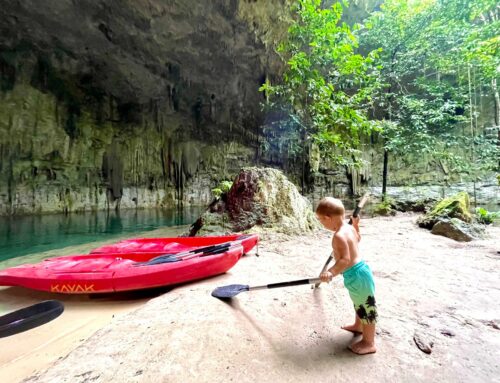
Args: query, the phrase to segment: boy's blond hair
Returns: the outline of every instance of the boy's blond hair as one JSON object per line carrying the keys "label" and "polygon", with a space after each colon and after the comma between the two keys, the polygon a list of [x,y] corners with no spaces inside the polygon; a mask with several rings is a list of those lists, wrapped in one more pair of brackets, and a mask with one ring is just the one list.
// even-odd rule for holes
{"label": "boy's blond hair", "polygon": [[338,199],[330,197],[326,197],[321,199],[316,209],[316,214],[330,217],[335,216],[345,216],[345,209],[342,202]]}

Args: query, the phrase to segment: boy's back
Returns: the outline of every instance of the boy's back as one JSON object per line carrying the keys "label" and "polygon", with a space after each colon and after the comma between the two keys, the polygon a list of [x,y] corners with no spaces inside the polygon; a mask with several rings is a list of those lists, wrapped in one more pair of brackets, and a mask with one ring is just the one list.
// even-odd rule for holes
{"label": "boy's back", "polygon": [[334,250],[334,254],[336,262],[343,257],[347,262],[346,268],[353,266],[360,261],[358,246],[360,238],[357,228],[344,222],[338,230],[333,236],[332,241],[332,246]]}

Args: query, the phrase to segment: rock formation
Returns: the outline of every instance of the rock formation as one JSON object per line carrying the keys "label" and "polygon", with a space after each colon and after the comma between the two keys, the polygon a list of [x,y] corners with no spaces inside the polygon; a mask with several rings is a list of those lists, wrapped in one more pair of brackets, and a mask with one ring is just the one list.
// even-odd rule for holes
{"label": "rock formation", "polygon": [[482,237],[484,233],[484,228],[479,225],[473,223],[473,219],[470,213],[470,206],[469,195],[465,192],[461,192],[453,196],[444,199],[435,204],[431,211],[420,217],[417,221],[418,225],[425,228],[430,229],[433,234],[445,236],[453,239],[457,241],[469,241]]}
{"label": "rock formation", "polygon": [[465,222],[472,222],[472,218],[469,211],[470,209],[470,199],[468,193],[464,192],[461,192],[453,196],[444,199],[435,204],[431,211],[420,217],[418,221],[419,226],[424,228],[431,229],[439,220],[446,219],[456,218]]}
{"label": "rock formation", "polygon": [[295,185],[289,181],[281,171],[276,169],[251,167],[242,169],[234,181],[232,186],[228,193],[220,199],[211,204],[209,208],[195,223],[191,229],[190,235],[227,232],[240,232],[250,229],[254,231],[260,227],[286,233],[304,233],[320,226],[314,215],[310,202],[299,193]]}

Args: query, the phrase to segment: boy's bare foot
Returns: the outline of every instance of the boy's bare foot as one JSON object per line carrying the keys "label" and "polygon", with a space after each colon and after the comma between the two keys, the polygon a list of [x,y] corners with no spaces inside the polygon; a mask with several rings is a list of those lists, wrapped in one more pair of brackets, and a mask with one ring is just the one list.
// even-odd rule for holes
{"label": "boy's bare foot", "polygon": [[364,355],[374,353],[376,352],[376,348],[374,344],[373,343],[369,343],[363,340],[360,341],[355,343],[350,346],[349,349],[355,353],[359,355]]}
{"label": "boy's bare foot", "polygon": [[352,325],[343,326],[341,327],[342,329],[350,332],[356,335],[359,335],[363,333],[363,330],[361,325],[352,324]]}

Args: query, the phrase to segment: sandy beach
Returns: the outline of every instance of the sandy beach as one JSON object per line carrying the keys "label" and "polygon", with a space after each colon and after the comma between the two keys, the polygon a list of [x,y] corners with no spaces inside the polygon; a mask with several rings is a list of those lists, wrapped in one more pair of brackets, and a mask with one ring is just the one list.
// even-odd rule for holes
{"label": "sandy beach", "polygon": [[[380,319],[377,328],[377,354],[360,357],[347,350],[354,336],[340,329],[341,325],[352,322],[354,312],[341,278],[314,290],[309,285],[242,293],[226,303],[209,295],[215,287],[235,283],[257,285],[316,276],[329,253],[330,235],[326,230],[301,236],[268,233],[262,235],[257,257],[251,254],[243,258],[226,274],[195,283],[186,284],[148,301],[135,300],[114,317],[102,313],[103,322],[94,323],[83,340],[63,317],[79,310],[70,310],[46,326],[26,333],[26,339],[36,338],[35,331],[48,332],[50,327],[59,334],[68,333],[68,347],[64,349],[54,344],[52,359],[48,358],[36,368],[28,368],[44,350],[39,345],[33,353],[21,355],[24,365],[19,367],[15,380],[11,375],[15,361],[1,366],[0,373],[2,382],[228,382],[334,382],[491,382],[498,378],[500,357],[499,260],[500,227],[488,227],[489,238],[462,244],[416,227],[414,214],[400,214],[395,217],[381,217],[362,219],[361,252],[374,271]],[[2,339],[2,350],[11,349],[21,341],[16,337]],[[429,355],[418,349],[415,340],[428,345],[432,351]],[[92,300],[77,304],[91,307]]]}

